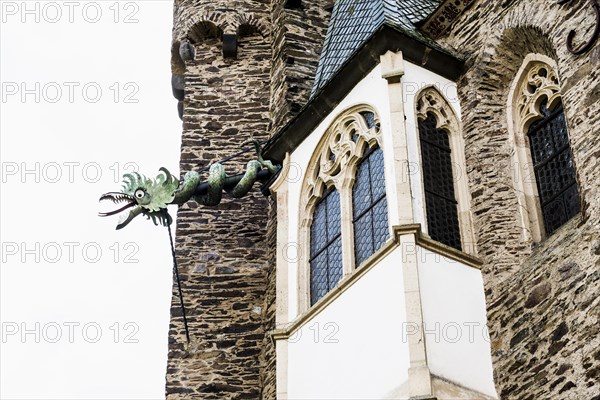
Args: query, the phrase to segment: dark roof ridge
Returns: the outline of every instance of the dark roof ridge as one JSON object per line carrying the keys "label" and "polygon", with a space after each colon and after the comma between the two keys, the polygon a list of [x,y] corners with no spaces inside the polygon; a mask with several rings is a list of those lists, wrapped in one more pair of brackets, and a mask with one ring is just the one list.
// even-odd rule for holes
{"label": "dark roof ridge", "polygon": [[437,8],[441,0],[337,0],[334,7],[321,54],[311,96],[312,96],[332,78],[346,60],[376,31],[383,25],[391,26],[403,31],[408,35],[426,43],[432,48],[438,45],[417,29],[416,23],[424,19]]}
{"label": "dark roof ridge", "polygon": [[323,86],[318,89],[300,111],[267,142],[264,152],[265,158],[282,162],[286,152],[293,151],[343,99],[350,91],[361,80],[380,62],[379,57],[389,51],[402,51],[405,60],[428,69],[451,80],[456,80],[462,71],[463,63],[459,58],[449,51],[430,41],[425,42],[395,25],[386,22],[373,32],[351,56],[344,61],[337,71]]}

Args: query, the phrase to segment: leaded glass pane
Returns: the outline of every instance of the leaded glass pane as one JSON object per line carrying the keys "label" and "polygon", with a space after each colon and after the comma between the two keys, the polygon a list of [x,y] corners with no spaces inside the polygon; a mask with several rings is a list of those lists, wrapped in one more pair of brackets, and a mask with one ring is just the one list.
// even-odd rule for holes
{"label": "leaded glass pane", "polygon": [[448,135],[441,130],[437,128],[437,119],[433,113],[427,113],[427,118],[419,123],[419,127],[424,129],[420,129],[420,139],[443,149],[450,149],[449,140]]}
{"label": "leaded glass pane", "polygon": [[363,213],[372,202],[371,197],[370,180],[368,162],[363,161],[357,171],[353,191],[353,212],[355,217]]}
{"label": "leaded glass pane", "polygon": [[374,245],[372,231],[372,220],[371,212],[367,212],[354,222],[355,250],[355,262],[357,266],[359,265],[370,256],[373,252]]}
{"label": "leaded glass pane", "polygon": [[329,291],[327,268],[327,252],[325,251],[321,253],[310,262],[311,284],[311,304],[313,304],[317,301]]}
{"label": "leaded glass pane", "polygon": [[335,237],[340,235],[341,229],[341,221],[340,200],[339,193],[336,189],[328,196],[326,200],[327,204],[327,242],[329,242],[335,238]]}
{"label": "leaded glass pane", "polygon": [[386,194],[385,189],[385,181],[383,151],[377,147],[368,151],[358,168],[353,189],[353,211],[355,262],[357,267],[380,248],[389,236]]}
{"label": "leaded glass pane", "polygon": [[327,220],[326,216],[327,206],[326,208],[327,202],[321,201],[316,207],[313,216],[313,220],[311,228],[311,254],[315,254],[319,252],[324,248],[327,243],[327,226],[326,224]]}
{"label": "leaded glass pane", "polygon": [[341,237],[338,237],[331,245],[327,250],[328,254],[328,265],[331,266],[328,270],[328,275],[329,289],[334,288],[342,277],[342,252]]}
{"label": "leaded glass pane", "polygon": [[443,198],[431,193],[426,193],[426,197],[427,219],[429,235],[435,240],[454,248],[461,250],[460,232],[459,227],[456,203]]}
{"label": "leaded glass pane", "polygon": [[448,133],[444,130],[437,128],[437,121],[434,114],[428,113],[426,119],[419,122],[419,133],[421,148],[422,170],[425,193],[428,232],[431,238],[454,248],[461,250],[460,230],[458,218],[457,203],[455,197],[451,155]]}
{"label": "leaded glass pane", "polygon": [[365,111],[360,113],[363,117],[368,128],[370,129],[374,127],[375,125],[375,115],[374,113],[369,111]]}
{"label": "leaded glass pane", "polygon": [[385,195],[385,181],[384,164],[383,151],[378,147],[369,157],[369,165],[371,181],[371,187],[373,199],[375,201],[381,197]]}
{"label": "leaded glass pane", "polygon": [[539,107],[544,118],[532,125],[529,131],[529,137],[530,147],[544,222],[547,234],[550,234],[578,213],[580,209],[579,204],[579,197],[573,160],[569,142],[564,112],[560,103],[553,112],[548,109],[545,101]]}
{"label": "leaded glass pane", "polygon": [[311,304],[313,304],[332,289],[337,283],[342,275],[341,238],[341,226],[340,203],[339,193],[335,190],[329,190],[316,206],[313,215],[313,221],[311,226],[310,239],[310,290]]}
{"label": "leaded glass pane", "polygon": [[387,218],[388,214],[387,206],[387,202],[385,198],[382,198],[373,208],[373,231],[374,249],[376,250],[380,248],[385,242],[389,236],[388,222]]}

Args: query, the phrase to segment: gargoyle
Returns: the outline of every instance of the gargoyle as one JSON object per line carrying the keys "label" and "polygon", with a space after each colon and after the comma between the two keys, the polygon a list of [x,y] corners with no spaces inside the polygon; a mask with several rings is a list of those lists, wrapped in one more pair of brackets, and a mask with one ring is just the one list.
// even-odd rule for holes
{"label": "gargoyle", "polygon": [[117,204],[126,202],[124,206],[114,211],[99,213],[103,217],[117,214],[129,210],[128,214],[123,214],[116,229],[122,229],[136,217],[142,213],[156,225],[160,224],[166,226],[171,224],[172,220],[166,210],[169,204],[181,205],[193,198],[199,205],[214,206],[220,203],[223,190],[235,198],[243,197],[248,193],[258,178],[259,172],[265,167],[269,174],[274,174],[280,169],[269,161],[262,159],[259,141],[250,141],[242,145],[254,144],[257,154],[258,160],[249,161],[244,174],[229,177],[225,172],[223,165],[219,163],[215,163],[210,166],[205,190],[199,190],[200,174],[193,171],[187,172],[181,181],[172,175],[166,168],[160,168],[160,172],[155,179],[151,179],[137,173],[125,174],[121,192],[111,192],[101,195],[100,201],[107,200]]}

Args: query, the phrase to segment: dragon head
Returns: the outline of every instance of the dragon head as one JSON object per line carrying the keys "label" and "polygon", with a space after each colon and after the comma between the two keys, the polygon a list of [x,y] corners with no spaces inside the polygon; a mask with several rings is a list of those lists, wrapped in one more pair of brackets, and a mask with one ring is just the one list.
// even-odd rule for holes
{"label": "dragon head", "polygon": [[127,203],[122,207],[114,211],[98,213],[102,217],[114,215],[129,210],[128,214],[124,214],[115,229],[121,229],[131,222],[136,216],[143,214],[155,224],[168,225],[172,222],[171,218],[166,211],[167,205],[171,203],[175,197],[175,193],[179,186],[179,180],[172,175],[166,168],[160,168],[160,172],[154,180],[146,177],[136,172],[129,174],[125,173],[121,192],[111,192],[103,194],[99,201],[108,200],[116,204],[123,203]]}

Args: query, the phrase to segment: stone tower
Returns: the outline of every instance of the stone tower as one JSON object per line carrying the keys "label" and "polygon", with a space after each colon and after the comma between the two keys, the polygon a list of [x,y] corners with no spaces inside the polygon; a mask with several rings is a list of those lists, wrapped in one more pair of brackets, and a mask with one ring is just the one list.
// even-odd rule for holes
{"label": "stone tower", "polygon": [[[175,0],[172,63],[174,92],[183,122],[181,171],[200,170],[213,162],[236,154],[247,139],[271,140],[265,155],[279,161],[298,150],[307,167],[312,148],[299,147],[308,136],[326,134],[318,126],[328,117],[345,116],[342,107],[387,100],[388,93],[395,93],[394,101],[379,105],[391,128],[393,119],[402,136],[410,124],[417,144],[418,112],[412,107],[420,85],[449,84],[458,91],[444,95],[459,103],[465,165],[461,183],[467,188],[467,208],[472,218],[474,257],[482,275],[490,348],[490,375],[493,361],[495,390],[501,399],[597,399],[600,366],[598,296],[600,252],[598,187],[600,143],[597,139],[597,127],[600,122],[600,25],[597,21],[598,0],[588,2],[452,0],[338,0],[331,23],[336,41],[323,43],[332,5],[326,0]],[[327,360],[315,374],[314,361],[308,347],[296,347],[293,360],[284,343],[316,314],[298,314],[292,323],[278,313],[280,326],[275,326],[275,292],[285,313],[289,309],[287,293],[300,293],[299,285],[283,276],[293,269],[283,250],[290,239],[286,226],[300,207],[289,200],[295,194],[280,186],[300,185],[308,166],[294,183],[282,176],[275,188],[279,209],[256,189],[246,198],[233,201],[226,198],[217,208],[198,207],[193,201],[179,209],[176,242],[192,342],[187,347],[178,298],[173,296],[166,392],[167,398],[236,399],[275,399],[275,340],[280,364],[277,389],[287,397],[287,389],[310,387],[305,372],[310,371],[328,386],[336,360]],[[533,191],[535,174],[527,174],[527,160],[519,157],[528,147],[516,131],[527,134],[522,111],[541,106],[517,108],[548,89],[562,101],[573,159],[580,196],[579,211],[552,234],[543,235]],[[316,71],[322,46],[333,77],[309,99]],[[225,163],[228,174],[240,173],[253,153],[245,153]],[[421,372],[425,371],[425,341],[412,347]],[[195,49],[195,57],[180,56],[180,42],[186,37]],[[415,240],[413,215],[396,222]],[[361,11],[378,11],[359,23],[340,24],[340,19],[361,17]],[[460,354],[447,370],[464,372],[464,355]],[[540,63],[547,66],[535,79],[523,72]],[[574,52],[569,49],[574,33],[577,50],[589,39],[588,51]],[[409,161],[410,157],[399,144],[395,162]],[[436,72],[452,81],[432,80],[421,69]],[[403,58],[397,65],[412,63],[412,79],[405,69],[390,67]],[[345,288],[362,276],[350,271]],[[359,93],[340,106],[340,101],[357,87]],[[451,254],[430,240],[428,249]],[[448,382],[440,372],[437,384],[443,389]],[[324,310],[330,304],[325,301],[312,310]],[[360,86],[367,78],[380,85]],[[404,321],[424,323],[423,316]],[[298,369],[300,354],[308,362]],[[282,272],[276,282],[275,263]],[[399,83],[407,84],[402,98]],[[458,261],[472,258],[465,252]],[[389,105],[402,106],[389,113]],[[368,342],[370,333],[359,337]]]}
{"label": "stone tower", "polygon": [[[240,146],[250,139],[265,140],[299,110],[308,99],[316,69],[329,14],[328,7],[320,1],[259,0],[175,0],[172,56],[173,94],[179,101],[179,112],[183,122],[180,171],[200,170],[211,163],[240,152]],[[272,269],[275,257],[273,205],[256,188],[249,196],[233,201],[226,197],[218,207],[199,207],[192,201],[179,210],[177,221],[177,254],[184,293],[192,345],[186,346],[183,321],[175,287],[172,303],[166,390],[167,398],[238,399],[274,398],[274,350],[266,332],[274,328],[274,276]],[[240,173],[254,155],[248,152],[224,164],[229,174]],[[179,50],[181,42],[186,37],[195,48],[195,59],[182,60]]]}

